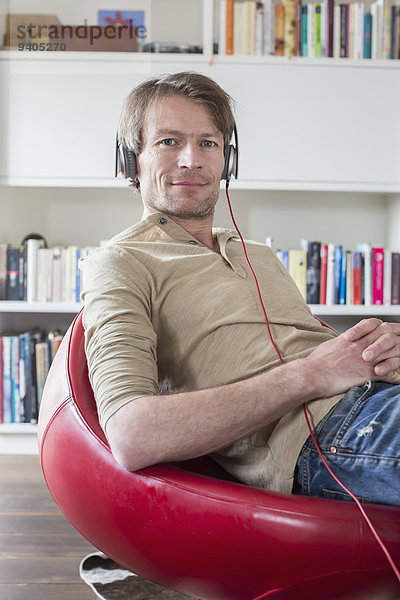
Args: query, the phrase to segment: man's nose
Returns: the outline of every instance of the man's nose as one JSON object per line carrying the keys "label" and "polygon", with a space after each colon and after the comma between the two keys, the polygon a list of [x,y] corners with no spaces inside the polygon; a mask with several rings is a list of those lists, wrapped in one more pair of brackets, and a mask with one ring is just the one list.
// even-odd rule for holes
{"label": "man's nose", "polygon": [[185,168],[196,169],[202,167],[201,148],[194,142],[188,142],[183,145],[179,154],[178,163],[179,168]]}

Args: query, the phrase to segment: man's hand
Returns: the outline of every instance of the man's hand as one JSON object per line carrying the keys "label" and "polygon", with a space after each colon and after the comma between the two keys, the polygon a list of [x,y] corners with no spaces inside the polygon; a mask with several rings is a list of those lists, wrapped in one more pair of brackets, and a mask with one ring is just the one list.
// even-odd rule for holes
{"label": "man's hand", "polygon": [[400,323],[392,323],[384,322],[379,319],[372,318],[362,320],[344,333],[345,339],[349,341],[354,342],[363,338],[367,341],[368,345],[362,353],[362,358],[366,362],[374,365],[374,372],[378,379],[386,382],[400,384]]}
{"label": "man's hand", "polygon": [[328,397],[340,393],[346,392],[353,386],[362,385],[368,380],[381,380],[392,383],[400,383],[400,324],[392,323],[384,323],[379,319],[372,318],[363,320],[355,326],[337,337],[322,344],[313,350],[306,360],[310,370],[319,397]]}

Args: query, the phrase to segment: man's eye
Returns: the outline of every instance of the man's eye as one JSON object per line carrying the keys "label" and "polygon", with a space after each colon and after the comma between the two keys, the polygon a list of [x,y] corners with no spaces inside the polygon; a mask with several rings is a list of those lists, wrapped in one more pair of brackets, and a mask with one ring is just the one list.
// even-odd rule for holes
{"label": "man's eye", "polygon": [[204,140],[203,143],[204,146],[209,147],[213,147],[215,144],[216,143],[210,140]]}
{"label": "man's eye", "polygon": [[175,141],[171,138],[165,138],[167,139],[163,139],[162,142],[163,145],[170,146],[174,145]]}

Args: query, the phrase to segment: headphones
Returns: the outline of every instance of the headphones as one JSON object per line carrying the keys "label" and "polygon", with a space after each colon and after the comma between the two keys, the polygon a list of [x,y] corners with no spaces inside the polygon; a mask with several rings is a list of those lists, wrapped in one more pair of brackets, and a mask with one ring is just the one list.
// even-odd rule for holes
{"label": "headphones", "polygon": [[[116,139],[115,160],[115,178],[121,174],[126,178],[130,178],[133,182],[137,175],[137,163],[134,151],[124,146],[119,142],[117,133]],[[225,152],[225,164],[221,176],[221,180],[225,180],[228,184],[232,175],[237,180],[238,170],[238,137],[235,123],[234,126],[232,139]]]}

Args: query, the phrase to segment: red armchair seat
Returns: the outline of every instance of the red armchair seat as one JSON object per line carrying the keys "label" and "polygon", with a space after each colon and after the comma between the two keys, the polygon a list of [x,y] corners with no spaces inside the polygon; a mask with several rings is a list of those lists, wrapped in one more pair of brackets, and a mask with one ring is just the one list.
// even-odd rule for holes
{"label": "red armchair seat", "polygon": [[[40,457],[45,479],[51,493],[64,515],[87,540],[122,566],[153,582],[205,600],[234,600],[275,599],[284,600],[393,599],[400,595],[400,587],[381,549],[366,525],[355,504],[274,493],[230,481],[214,463],[206,457],[184,463],[158,465],[131,474],[116,463],[98,421],[95,402],[88,377],[84,346],[84,334],[80,313],[69,329],[55,358],[47,380],[40,409],[39,430]],[[369,515],[396,562],[400,564],[400,508],[368,505]]]}

